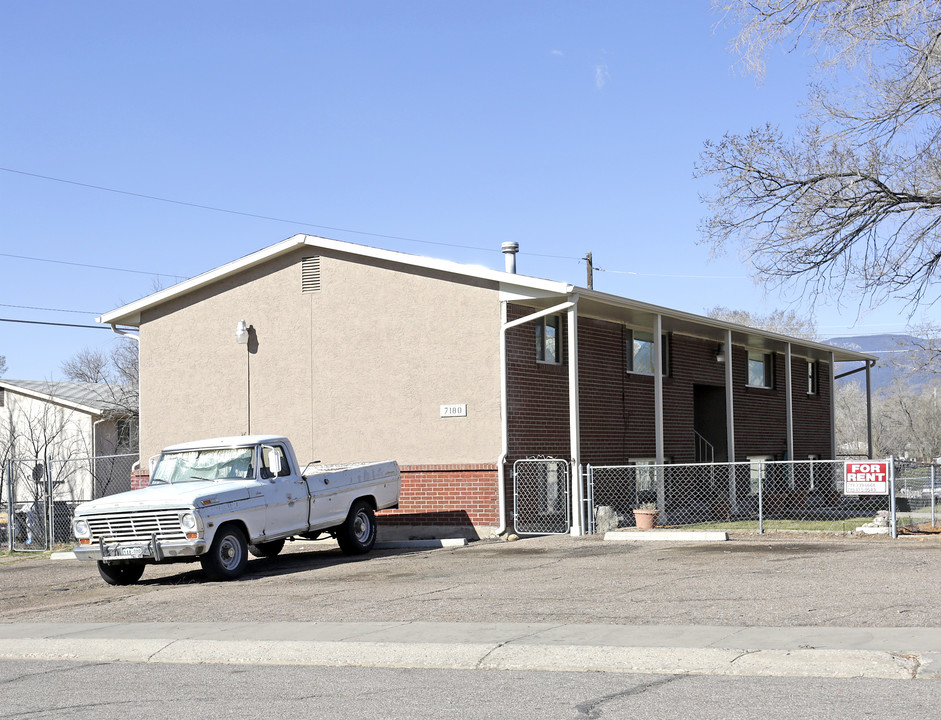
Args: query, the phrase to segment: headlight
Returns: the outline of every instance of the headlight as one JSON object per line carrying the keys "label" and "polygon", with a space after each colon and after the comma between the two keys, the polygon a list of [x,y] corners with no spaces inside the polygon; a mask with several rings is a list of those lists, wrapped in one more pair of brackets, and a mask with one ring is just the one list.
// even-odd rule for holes
{"label": "headlight", "polygon": [[75,519],[73,522],[73,533],[75,537],[80,539],[85,538],[90,538],[91,534],[89,526],[87,521],[83,519]]}
{"label": "headlight", "polygon": [[188,539],[196,539],[198,536],[198,522],[194,512],[185,512],[180,515],[181,528]]}

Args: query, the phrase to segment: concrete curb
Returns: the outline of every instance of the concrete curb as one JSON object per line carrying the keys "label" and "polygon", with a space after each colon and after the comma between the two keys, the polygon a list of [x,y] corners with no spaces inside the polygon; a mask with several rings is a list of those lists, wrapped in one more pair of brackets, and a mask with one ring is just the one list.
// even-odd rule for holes
{"label": "concrete curb", "polygon": [[604,541],[618,541],[641,542],[657,541],[664,542],[720,542],[728,540],[728,534],[724,531],[690,531],[659,529],[651,530],[624,530],[607,532],[604,536]]}
{"label": "concrete curb", "polygon": [[753,676],[909,679],[941,679],[941,628],[762,628],[705,626],[641,626],[415,622],[411,623],[148,623],[130,624],[0,623],[0,660],[57,660],[334,666],[646,673]]}
{"label": "concrete curb", "polygon": [[464,538],[446,538],[444,539],[425,539],[377,541],[375,545],[375,549],[410,549],[408,548],[428,549],[452,547],[462,547],[467,545],[468,541]]}

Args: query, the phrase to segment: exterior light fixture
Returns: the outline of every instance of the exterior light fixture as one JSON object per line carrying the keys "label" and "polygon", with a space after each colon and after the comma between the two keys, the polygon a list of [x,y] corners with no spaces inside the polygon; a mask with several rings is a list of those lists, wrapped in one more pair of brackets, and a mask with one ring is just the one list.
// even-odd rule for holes
{"label": "exterior light fixture", "polygon": [[724,363],[726,359],[724,347],[722,344],[718,344],[715,355],[717,363]]}
{"label": "exterior light fixture", "polygon": [[239,344],[247,344],[249,340],[249,331],[244,320],[240,320],[237,326],[235,336],[236,342]]}

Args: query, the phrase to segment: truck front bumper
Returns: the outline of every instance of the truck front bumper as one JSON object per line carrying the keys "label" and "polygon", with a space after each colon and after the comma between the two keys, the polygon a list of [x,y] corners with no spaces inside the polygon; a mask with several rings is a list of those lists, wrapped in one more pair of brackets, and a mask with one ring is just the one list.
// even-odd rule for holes
{"label": "truck front bumper", "polygon": [[207,545],[204,540],[159,540],[153,535],[150,542],[106,543],[100,538],[97,544],[75,546],[73,551],[76,558],[83,561],[122,562],[135,562],[142,561],[155,563],[199,556],[206,551]]}

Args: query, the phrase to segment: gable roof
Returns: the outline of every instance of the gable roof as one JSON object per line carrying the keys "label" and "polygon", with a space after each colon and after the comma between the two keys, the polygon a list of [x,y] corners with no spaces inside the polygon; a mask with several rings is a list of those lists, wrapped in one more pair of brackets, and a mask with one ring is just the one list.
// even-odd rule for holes
{"label": "gable roof", "polygon": [[495,270],[484,267],[387,250],[310,235],[299,234],[270,246],[104,314],[95,319],[99,322],[117,325],[139,326],[142,312],[166,301],[236,274],[302,247],[340,252],[361,257],[386,261],[407,266],[439,271],[465,277],[492,281],[500,284],[501,288],[510,292],[517,291],[525,295],[542,293],[563,294],[572,290],[573,285]]}
{"label": "gable roof", "polygon": [[37,399],[51,402],[93,415],[100,415],[115,411],[127,411],[126,401],[130,396],[130,390],[121,386],[111,386],[101,383],[0,379],[0,388],[5,389]]}
{"label": "gable roof", "polygon": [[727,332],[732,332],[733,343],[759,350],[782,352],[789,346],[810,358],[828,361],[831,356],[838,362],[850,361],[875,363],[875,356],[813,341],[740,325],[584,288],[567,283],[500,271],[484,267],[392,251],[305,234],[299,234],[97,317],[98,322],[115,325],[140,326],[142,312],[171,299],[237,274],[301,247],[340,252],[355,256],[390,262],[409,267],[433,270],[463,277],[498,283],[502,299],[530,301],[541,307],[548,307],[578,297],[579,313],[645,327],[655,314],[664,318],[664,332],[678,332],[718,342],[724,342]]}

